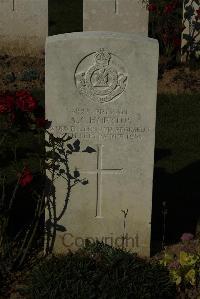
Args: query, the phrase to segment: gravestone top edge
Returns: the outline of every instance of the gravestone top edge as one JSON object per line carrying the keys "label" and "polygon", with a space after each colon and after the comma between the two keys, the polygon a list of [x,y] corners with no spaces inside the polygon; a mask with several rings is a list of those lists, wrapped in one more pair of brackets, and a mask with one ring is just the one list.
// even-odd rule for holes
{"label": "gravestone top edge", "polygon": [[93,39],[100,38],[111,38],[129,40],[141,42],[147,42],[147,41],[154,44],[159,45],[157,39],[150,38],[141,34],[135,33],[125,33],[117,32],[97,31],[85,31],[83,32],[77,32],[60,34],[47,37],[46,42],[46,44],[51,43],[53,43],[59,41],[74,39],[95,38]]}

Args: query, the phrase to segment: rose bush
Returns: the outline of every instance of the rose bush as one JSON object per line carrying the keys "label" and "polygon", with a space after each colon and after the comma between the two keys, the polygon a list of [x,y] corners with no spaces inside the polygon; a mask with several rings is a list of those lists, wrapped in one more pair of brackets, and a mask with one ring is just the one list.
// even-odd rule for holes
{"label": "rose bush", "polygon": [[[44,182],[44,168],[43,164],[44,144],[44,130],[46,123],[44,119],[44,110],[42,106],[28,90],[21,90],[14,92],[5,92],[0,95],[0,157],[2,162],[0,170],[0,218],[2,225],[0,225],[0,257],[6,261],[6,256],[13,257],[13,265],[17,260],[24,261],[26,249],[25,246],[30,248],[35,240],[38,233],[38,222],[37,225],[37,230],[32,230],[36,223],[34,219],[36,213],[39,217],[39,211],[33,207],[39,207],[40,211],[44,205],[43,199],[38,195],[34,195],[41,189]],[[15,249],[18,248],[20,250],[12,250],[13,242],[10,230],[14,230],[14,235],[20,232],[15,230],[12,218],[15,211],[19,211],[21,203],[23,200],[21,193],[25,195],[29,200],[23,203],[23,208],[27,209],[26,214],[29,213],[26,221],[19,215],[18,225],[22,230],[20,234],[20,239],[15,239]],[[32,187],[36,181],[40,181],[40,185]],[[21,226],[30,227],[26,232]],[[23,243],[23,238],[28,239]],[[28,198],[25,193],[29,192]],[[26,191],[22,190],[26,187]],[[37,152],[35,150],[36,146]]]}
{"label": "rose bush", "polygon": [[23,90],[21,91],[16,92],[15,97],[16,95],[16,107],[17,107],[22,111],[27,112],[31,112],[36,109],[37,105],[37,102],[31,95],[28,91]]}
{"label": "rose bush", "polygon": [[19,184],[23,187],[27,185],[32,182],[33,178],[33,176],[29,168],[28,167],[27,165],[21,174],[20,172],[19,175],[20,177]]}
{"label": "rose bush", "polygon": [[18,108],[20,110],[26,112],[31,112],[36,109],[37,105],[37,101],[33,98],[29,92],[25,90],[20,90],[22,91],[17,91],[15,94],[11,94],[7,92],[1,95],[0,96],[0,113],[9,113]]}
{"label": "rose bush", "polygon": [[182,48],[182,54],[186,61],[196,62],[199,58],[200,44],[200,1],[198,0],[184,0],[183,3],[184,9],[183,22],[183,26],[184,26],[188,28],[187,30],[182,36],[184,43],[183,47]]}
{"label": "rose bush", "polygon": [[158,39],[160,47],[160,53],[166,56],[168,59],[173,60],[175,59],[178,60],[178,56],[180,55],[182,22],[180,21],[182,16],[181,5],[181,0],[175,0],[169,1],[163,0],[161,1],[155,0],[151,2],[146,1],[146,6],[150,13],[149,26],[149,36]]}
{"label": "rose bush", "polygon": [[[40,238],[44,238],[44,231],[47,237],[46,248],[46,254],[51,253],[53,249],[57,230],[65,228],[57,224],[63,216],[67,208],[72,190],[77,184],[87,185],[89,181],[81,177],[77,169],[71,170],[69,163],[69,158],[75,152],[82,152],[89,155],[97,151],[88,145],[85,149],[81,149],[80,142],[77,138],[74,142],[72,137],[65,133],[63,137],[57,138],[47,130],[52,123],[44,118],[44,107],[26,90],[21,90],[11,94],[7,93],[0,95],[1,102],[0,123],[4,123],[1,131],[3,136],[0,142],[3,146],[0,150],[0,158],[4,156],[5,163],[4,168],[0,172],[0,190],[3,190],[0,196],[0,214],[2,210],[2,215],[4,225],[0,227],[0,258],[6,256],[13,257],[12,265],[21,266],[24,262],[34,243],[38,241],[38,231],[42,232]],[[7,235],[9,228],[9,223],[12,227],[12,212],[22,200],[20,193],[24,195],[32,212],[20,234],[21,239],[17,240],[18,244],[14,246],[12,238],[8,240]],[[60,176],[66,180],[68,190],[63,203],[63,208],[58,216],[56,213],[56,197],[53,191],[55,178]],[[9,170],[12,175],[12,188],[7,182],[8,188],[6,187],[7,178],[3,171]],[[44,223],[44,211],[47,206],[50,214],[49,219]],[[50,178],[46,176],[46,168],[50,174]],[[35,184],[37,178],[40,183]],[[15,231],[16,235],[18,236],[19,231]],[[49,149],[45,152],[45,146]],[[6,193],[9,187],[11,191]],[[54,210],[53,218],[51,210]],[[18,250],[12,251],[12,247]],[[1,205],[1,198],[4,199]],[[29,142],[32,148],[29,148]],[[45,137],[45,133],[49,139]],[[43,225],[40,227],[41,221]]]}
{"label": "rose bush", "polygon": [[[146,3],[146,6],[150,13],[149,26],[150,29],[149,36],[158,39],[160,46],[160,52],[168,58],[168,60],[171,56],[173,60],[180,61],[180,57],[186,56],[186,61],[198,59],[198,51],[200,51],[200,43],[199,39],[200,33],[200,0],[170,0],[154,0],[150,3],[148,0],[144,0],[141,2]],[[181,39],[184,39],[184,44],[181,50]],[[189,32],[182,32],[186,27],[189,28]],[[198,10],[195,8],[199,6]],[[184,15],[183,12],[183,6],[184,8]]]}

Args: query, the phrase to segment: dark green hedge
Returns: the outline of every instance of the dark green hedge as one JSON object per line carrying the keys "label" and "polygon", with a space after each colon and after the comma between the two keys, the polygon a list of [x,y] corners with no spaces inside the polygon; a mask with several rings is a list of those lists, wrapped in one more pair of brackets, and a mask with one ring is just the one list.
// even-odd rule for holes
{"label": "dark green hedge", "polygon": [[70,254],[63,256],[54,256],[40,262],[33,270],[30,276],[29,286],[32,299],[41,299],[45,298],[58,299],[78,298],[85,299],[99,298],[120,299],[130,298],[139,299],[171,299],[175,298],[175,287],[169,279],[168,271],[160,265],[147,262],[133,254],[99,243],[87,245],[84,249],[80,250],[74,254]]}

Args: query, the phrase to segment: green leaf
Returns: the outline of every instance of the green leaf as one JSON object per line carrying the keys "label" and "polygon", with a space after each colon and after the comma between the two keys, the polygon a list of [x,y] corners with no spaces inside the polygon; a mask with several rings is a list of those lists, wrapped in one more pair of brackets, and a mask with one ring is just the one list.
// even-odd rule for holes
{"label": "green leaf", "polygon": [[87,146],[85,150],[81,151],[84,152],[91,153],[96,152],[96,150],[89,146]]}
{"label": "green leaf", "polygon": [[195,22],[194,25],[195,32],[196,31],[200,31],[200,23]]}
{"label": "green leaf", "polygon": [[65,172],[65,170],[64,169],[60,169],[59,172],[60,174],[64,174]]}
{"label": "green leaf", "polygon": [[74,144],[73,142],[74,149],[77,153],[80,149],[80,142],[77,138],[77,140],[75,140]]}
{"label": "green leaf", "polygon": [[194,9],[191,5],[186,7],[185,8],[184,19],[190,20],[193,16],[195,11]]}
{"label": "green leaf", "polygon": [[74,150],[72,145],[71,144],[67,144],[67,146],[72,153],[73,151]]}
{"label": "green leaf", "polygon": [[49,158],[56,160],[60,159],[60,155],[57,153],[55,151],[54,153],[52,149],[51,151],[47,151],[46,153],[46,157]]}
{"label": "green leaf", "polygon": [[50,143],[46,140],[45,139],[45,143],[44,141],[46,147],[51,147]]}
{"label": "green leaf", "polygon": [[85,180],[81,182],[83,186],[84,185],[86,185],[90,182],[87,180]]}
{"label": "green leaf", "polygon": [[66,228],[62,225],[56,224],[56,230],[61,232],[65,232],[66,230]]}
{"label": "green leaf", "polygon": [[191,35],[187,34],[183,34],[183,39],[184,39],[191,42],[192,40],[193,42],[193,37]]}
{"label": "green leaf", "polygon": [[76,178],[80,177],[80,172],[76,169],[74,172],[74,177]]}

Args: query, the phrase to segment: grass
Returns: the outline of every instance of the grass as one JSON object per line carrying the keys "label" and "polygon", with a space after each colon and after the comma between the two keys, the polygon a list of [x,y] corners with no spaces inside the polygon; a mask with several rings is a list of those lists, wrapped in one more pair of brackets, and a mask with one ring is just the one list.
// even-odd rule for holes
{"label": "grass", "polygon": [[[199,207],[198,209],[200,194],[199,188],[200,180],[200,152],[199,141],[200,124],[199,122],[200,108],[199,102],[200,98],[200,94],[196,94],[190,95],[185,94],[181,95],[158,95],[156,134],[155,162],[153,192],[152,223],[152,243],[153,253],[160,250],[161,242],[164,233],[163,214],[163,202],[165,202],[167,210],[165,240],[165,244],[171,244],[179,241],[180,236],[185,232],[195,233],[197,221],[200,216]],[[158,241],[159,245],[155,245]]]}
{"label": "grass", "polygon": [[170,173],[174,173],[199,160],[200,160],[200,150],[199,146],[200,142],[200,124],[199,120],[200,110],[200,94],[190,95],[183,94],[183,95],[158,95],[157,112],[156,139],[156,149],[170,150],[170,154],[163,159],[157,161],[155,165],[157,167],[163,167]]}

